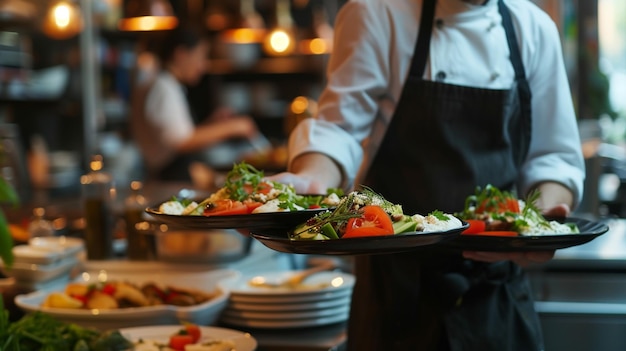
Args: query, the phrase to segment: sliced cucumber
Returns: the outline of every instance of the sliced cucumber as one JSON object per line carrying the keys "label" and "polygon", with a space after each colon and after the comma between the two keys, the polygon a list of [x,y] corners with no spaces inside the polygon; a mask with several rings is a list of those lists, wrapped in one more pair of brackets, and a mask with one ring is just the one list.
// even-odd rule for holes
{"label": "sliced cucumber", "polygon": [[398,234],[415,231],[417,227],[417,222],[410,216],[405,215],[402,219],[398,221],[393,223],[394,233],[394,234]]}
{"label": "sliced cucumber", "polygon": [[321,233],[327,237],[331,239],[339,239],[339,238],[337,233],[331,224],[332,223],[325,223],[321,228]]}

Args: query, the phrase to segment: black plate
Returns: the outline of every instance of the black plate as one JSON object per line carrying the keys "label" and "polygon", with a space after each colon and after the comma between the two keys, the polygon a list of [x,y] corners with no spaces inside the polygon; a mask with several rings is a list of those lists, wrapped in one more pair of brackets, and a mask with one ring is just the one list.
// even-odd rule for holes
{"label": "black plate", "polygon": [[561,234],[534,236],[502,237],[492,236],[468,235],[461,235],[452,240],[445,243],[446,247],[452,247],[456,249],[475,251],[509,252],[518,251],[531,251],[554,250],[561,249],[584,244],[607,232],[609,228],[606,224],[577,218],[553,219],[563,223],[574,223],[578,226],[580,233],[574,234]]}
{"label": "black plate", "polygon": [[384,254],[409,251],[425,246],[437,244],[456,237],[469,226],[463,222],[463,226],[453,230],[438,232],[414,232],[395,235],[327,240],[289,240],[288,231],[274,231],[262,233],[252,231],[251,236],[258,240],[266,246],[276,251],[288,253],[303,254],[332,255],[343,255]]}
{"label": "black plate", "polygon": [[303,223],[318,213],[327,209],[310,209],[298,211],[264,213],[237,215],[211,216],[192,216],[172,215],[160,213],[156,207],[147,208],[145,212],[154,217],[157,221],[168,224],[193,229],[243,229],[256,230],[260,229],[285,230],[293,228],[297,225]]}

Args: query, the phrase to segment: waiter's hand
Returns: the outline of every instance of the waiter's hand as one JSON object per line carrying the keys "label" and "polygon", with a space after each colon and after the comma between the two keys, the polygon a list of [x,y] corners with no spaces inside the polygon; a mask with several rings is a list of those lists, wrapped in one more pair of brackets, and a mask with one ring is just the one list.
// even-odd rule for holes
{"label": "waiter's hand", "polygon": [[270,180],[278,182],[285,184],[292,185],[297,193],[302,194],[325,194],[327,189],[327,188],[313,178],[295,174],[288,172],[283,172],[267,177]]}
{"label": "waiter's hand", "polygon": [[267,178],[272,180],[286,184],[292,185],[298,194],[326,194],[328,188],[338,187],[342,179],[342,174],[338,165],[330,158],[326,155],[314,152],[310,152],[301,155],[292,160],[288,172],[280,173]]}

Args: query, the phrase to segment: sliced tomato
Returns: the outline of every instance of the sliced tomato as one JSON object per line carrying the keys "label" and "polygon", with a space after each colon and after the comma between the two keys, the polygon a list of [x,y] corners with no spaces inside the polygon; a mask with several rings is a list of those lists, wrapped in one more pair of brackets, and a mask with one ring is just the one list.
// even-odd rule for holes
{"label": "sliced tomato", "polygon": [[520,213],[519,203],[517,199],[508,197],[504,198],[492,198],[484,200],[480,205],[478,205],[475,212],[478,213],[503,213],[505,212]]}
{"label": "sliced tomato", "polygon": [[491,236],[497,236],[514,237],[519,235],[517,232],[513,231],[484,231],[482,232],[477,233],[474,235]]}
{"label": "sliced tomato", "polygon": [[372,205],[367,205],[362,208],[363,214],[361,217],[352,218],[348,220],[345,232],[342,238],[347,238],[371,236],[394,235],[392,219],[390,217],[380,206]]}
{"label": "sliced tomato", "polygon": [[193,336],[188,334],[177,334],[170,336],[169,343],[169,347],[175,350],[184,351],[186,345],[192,344],[194,343],[193,338]]}
{"label": "sliced tomato", "polygon": [[106,294],[111,295],[115,294],[116,288],[116,287],[114,284],[108,283],[106,284],[105,284],[101,290],[102,292]]}
{"label": "sliced tomato", "polygon": [[248,214],[248,207],[240,201],[238,201],[227,199],[222,199],[212,203],[205,209],[203,214],[206,216],[232,215]]}
{"label": "sliced tomato", "polygon": [[470,225],[467,229],[462,232],[462,234],[475,234],[486,231],[486,225],[485,221],[472,219],[466,219],[468,220],[464,220]]}
{"label": "sliced tomato", "polygon": [[246,212],[251,213],[252,213],[253,210],[263,205],[263,203],[256,201],[250,200],[246,200],[243,202],[246,206],[248,211]]}
{"label": "sliced tomato", "polygon": [[252,184],[248,183],[244,184],[243,188],[247,194],[267,194],[273,189],[273,185],[267,181],[263,181],[258,184],[255,188]]}
{"label": "sliced tomato", "polygon": [[198,325],[192,324],[186,324],[185,326],[185,330],[188,335],[192,336],[193,343],[197,343],[200,340],[201,336],[201,331]]}

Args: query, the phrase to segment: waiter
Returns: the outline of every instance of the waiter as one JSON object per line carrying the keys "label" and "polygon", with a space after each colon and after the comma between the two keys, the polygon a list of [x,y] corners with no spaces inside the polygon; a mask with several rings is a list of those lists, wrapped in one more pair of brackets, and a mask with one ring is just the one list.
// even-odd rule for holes
{"label": "waiter", "polygon": [[[585,173],[576,120],[563,61],[557,28],[547,15],[528,0],[352,0],[342,7],[335,26],[335,47],[328,68],[328,83],[321,97],[318,117],[301,122],[289,137],[290,171],[274,178],[293,185],[301,192],[316,193],[339,185],[347,189],[365,183],[394,203],[401,203],[406,213],[426,213],[436,209],[448,212],[460,211],[475,187],[489,184],[518,193],[522,198],[535,189],[542,191],[537,204],[546,214],[565,216],[580,201]],[[457,252],[444,247],[400,254],[357,256],[355,268],[357,277],[348,332],[349,350],[543,350],[543,341],[529,286],[521,266],[551,259],[553,252],[509,253]]]}

